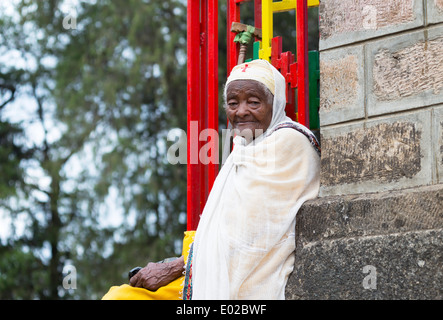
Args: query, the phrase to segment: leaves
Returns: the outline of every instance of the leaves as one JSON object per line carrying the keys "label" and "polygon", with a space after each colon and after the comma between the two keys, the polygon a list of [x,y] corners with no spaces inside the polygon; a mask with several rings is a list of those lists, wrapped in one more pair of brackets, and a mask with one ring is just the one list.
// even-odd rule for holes
{"label": "leaves", "polygon": [[[134,266],[177,254],[176,242],[181,240],[185,221],[180,217],[186,210],[185,192],[186,171],[184,167],[169,165],[166,161],[166,134],[172,127],[186,127],[186,67],[184,57],[186,50],[186,11],[182,1],[114,1],[82,2],[75,8],[77,29],[63,29],[62,24],[64,16],[63,1],[22,0],[15,9],[21,23],[14,23],[14,17],[0,16],[0,26],[10,36],[1,38],[0,47],[8,52],[19,51],[22,58],[32,62],[20,71],[10,64],[1,69],[4,84],[13,84],[20,94],[36,102],[31,122],[1,123],[0,131],[5,133],[0,150],[1,159],[9,159],[2,168],[9,172],[0,183],[3,210],[12,218],[12,227],[22,225],[25,231],[16,233],[6,241],[14,250],[8,249],[9,255],[0,256],[0,294],[14,298],[100,298],[110,286],[125,282],[127,271]],[[12,290],[19,284],[16,273],[3,270],[11,259],[21,268],[30,265],[45,276],[39,279],[38,291],[29,280],[21,284],[32,292]],[[68,292],[62,288],[62,269],[69,262],[77,268],[78,289]],[[12,137],[21,133],[32,142],[34,153],[28,154]],[[28,124],[38,124],[41,140],[30,137]]]}

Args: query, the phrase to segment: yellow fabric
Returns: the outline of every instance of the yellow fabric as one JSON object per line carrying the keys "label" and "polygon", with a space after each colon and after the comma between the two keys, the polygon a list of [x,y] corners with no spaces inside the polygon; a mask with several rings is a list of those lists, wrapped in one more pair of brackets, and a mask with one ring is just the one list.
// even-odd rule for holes
{"label": "yellow fabric", "polygon": [[[141,288],[136,288],[126,284],[119,286],[112,286],[106,295],[101,300],[178,300],[182,299],[182,295],[184,276],[181,276],[167,285],[162,287],[155,291],[151,291]],[[185,231],[184,236],[182,254],[186,263],[190,247],[194,239],[195,231]]]}

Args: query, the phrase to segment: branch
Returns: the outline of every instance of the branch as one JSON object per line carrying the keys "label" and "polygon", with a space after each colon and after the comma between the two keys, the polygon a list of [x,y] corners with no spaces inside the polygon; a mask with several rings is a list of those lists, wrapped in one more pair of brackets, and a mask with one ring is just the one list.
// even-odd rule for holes
{"label": "branch", "polygon": [[12,85],[0,84],[0,90],[4,89],[9,90],[11,95],[10,95],[9,99],[4,102],[0,105],[0,111],[9,103],[15,99],[16,88],[13,86]]}
{"label": "branch", "polygon": [[38,96],[37,91],[36,93],[37,86],[35,82],[33,82],[32,85],[32,91],[33,95],[36,100],[38,108],[37,110],[38,116],[39,118],[44,131],[44,137],[43,141],[44,147],[43,151],[45,159],[45,160],[49,160],[49,156],[48,151],[49,151],[49,147],[47,139],[47,130],[45,126],[44,119],[44,110],[43,105],[42,98]]}

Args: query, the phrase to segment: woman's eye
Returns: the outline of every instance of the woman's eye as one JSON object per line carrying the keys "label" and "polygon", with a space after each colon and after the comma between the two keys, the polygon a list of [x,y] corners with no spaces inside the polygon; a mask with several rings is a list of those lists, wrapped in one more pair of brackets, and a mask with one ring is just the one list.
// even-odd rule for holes
{"label": "woman's eye", "polygon": [[234,108],[239,104],[235,101],[230,101],[232,102],[228,102],[228,106],[231,108]]}

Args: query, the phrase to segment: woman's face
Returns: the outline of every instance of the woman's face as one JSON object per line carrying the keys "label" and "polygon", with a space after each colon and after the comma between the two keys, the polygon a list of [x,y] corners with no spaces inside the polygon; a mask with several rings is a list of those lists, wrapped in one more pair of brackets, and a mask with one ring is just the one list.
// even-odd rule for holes
{"label": "woman's face", "polygon": [[236,80],[228,84],[226,98],[226,111],[228,119],[236,133],[246,138],[250,137],[255,138],[265,131],[270,125],[272,118],[272,101],[264,90],[265,88],[259,82],[252,80]]}

